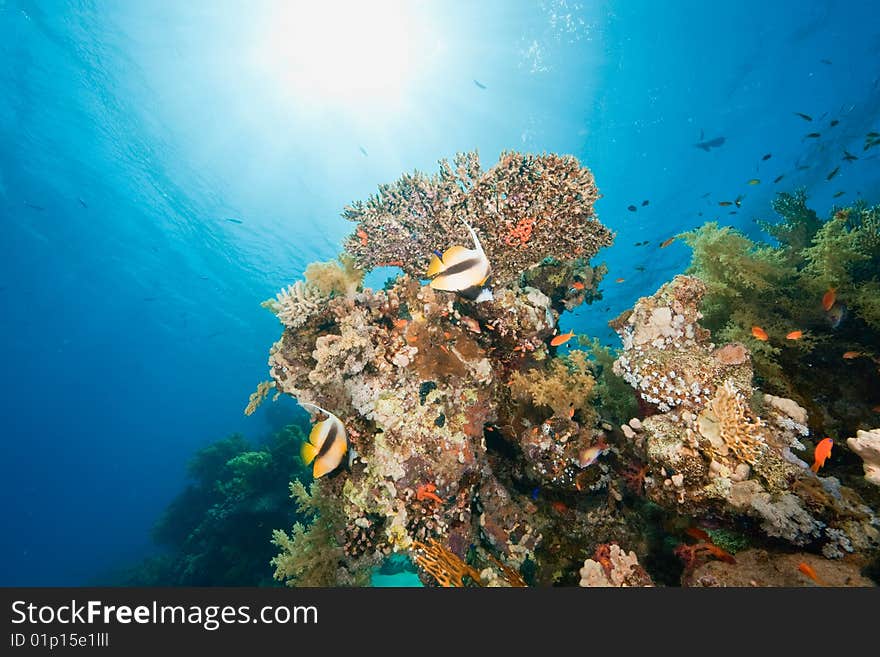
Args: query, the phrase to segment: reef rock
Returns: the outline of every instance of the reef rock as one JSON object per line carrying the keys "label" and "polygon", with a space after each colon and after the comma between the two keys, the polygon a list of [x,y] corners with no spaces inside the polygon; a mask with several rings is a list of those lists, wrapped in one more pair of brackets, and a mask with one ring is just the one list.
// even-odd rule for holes
{"label": "reef rock", "polygon": [[[721,561],[710,561],[698,567],[688,575],[684,584],[693,587],[798,587],[821,586],[846,587],[874,587],[873,582],[861,574],[859,564],[846,560],[829,560],[810,553],[776,554],[757,549],[750,549],[736,553],[736,563],[728,563]],[[804,563],[815,572],[819,582],[815,581],[798,568]]]}
{"label": "reef rock", "polygon": [[583,566],[579,571],[580,577],[579,587],[653,587],[653,581],[639,563],[635,552],[626,553],[616,544],[602,544],[597,547],[594,559],[586,559]]}
{"label": "reef rock", "polygon": [[621,434],[646,465],[643,488],[650,499],[664,507],[692,516],[716,515],[754,524],[768,536],[777,537],[795,545],[820,547],[828,558],[878,546],[877,518],[852,489],[841,486],[835,478],[818,476],[792,451],[805,449],[799,440],[808,435],[806,411],[792,400],[761,394],[752,387],[752,368],[744,347],[738,343],[715,348],[708,331],[699,325],[699,305],[706,287],[694,277],[678,276],[651,297],[639,299],[634,308],[610,323],[623,339],[623,351],[613,367],[636,389],[643,401],[661,411],[642,420],[640,430],[632,429]]}

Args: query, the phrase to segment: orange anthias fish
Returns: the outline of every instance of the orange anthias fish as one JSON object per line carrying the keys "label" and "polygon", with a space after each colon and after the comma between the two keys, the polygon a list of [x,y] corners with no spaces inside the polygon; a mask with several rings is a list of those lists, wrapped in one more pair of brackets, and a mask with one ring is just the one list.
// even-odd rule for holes
{"label": "orange anthias fish", "polygon": [[803,332],[799,330],[798,330],[790,332],[786,335],[786,339],[791,340],[798,340],[803,337]]}
{"label": "orange anthias fish", "polygon": [[817,473],[820,468],[824,466],[825,461],[830,457],[833,444],[833,440],[827,436],[817,444],[814,453],[814,462],[810,469],[814,472]]}
{"label": "orange anthias fish", "polygon": [[568,333],[562,334],[556,336],[550,341],[550,345],[555,347],[564,344],[574,336],[573,330],[570,330]]}
{"label": "orange anthias fish", "polygon": [[807,576],[819,585],[821,586],[825,586],[824,582],[820,579],[814,569],[810,565],[805,562],[800,562],[798,566],[799,571]]}
{"label": "orange anthias fish", "polygon": [[834,306],[836,299],[836,288],[829,288],[827,292],[823,295],[822,300],[822,305],[823,309],[827,312]]}
{"label": "orange anthias fish", "polygon": [[617,278],[615,282],[617,283],[621,283],[625,282],[625,278]]}
{"label": "orange anthias fish", "polygon": [[763,341],[767,341],[769,338],[768,334],[764,330],[764,329],[758,326],[753,326],[751,329],[751,334],[758,340]]}
{"label": "orange anthias fish", "polygon": [[659,248],[665,248],[672,244],[675,240],[676,240],[677,236],[673,236],[662,242],[659,246]]}
{"label": "orange anthias fish", "polygon": [[842,356],[843,359],[854,359],[863,356],[862,352],[856,351],[846,351]]}
{"label": "orange anthias fish", "polygon": [[576,281],[571,284],[571,287],[575,290],[579,291],[584,289],[584,283],[583,283],[579,281]]}

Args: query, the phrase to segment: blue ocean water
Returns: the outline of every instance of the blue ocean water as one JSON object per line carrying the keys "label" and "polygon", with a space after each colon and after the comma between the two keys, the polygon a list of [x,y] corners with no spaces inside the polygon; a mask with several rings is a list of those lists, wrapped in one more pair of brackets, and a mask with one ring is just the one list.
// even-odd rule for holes
{"label": "blue ocean water", "polygon": [[[596,258],[609,264],[603,300],[564,317],[561,325],[615,343],[606,322],[687,266],[691,252],[677,241],[663,251],[632,246],[638,241],[658,242],[712,218],[757,235],[754,218],[769,218],[773,193],[805,187],[821,217],[836,203],[879,200],[876,155],[860,151],[865,133],[880,130],[880,31],[873,2],[793,1],[711,3],[699,1],[377,2],[365,12],[346,3],[235,2],[49,2],[0,0],[0,348],[2,352],[0,468],[3,516],[0,585],[86,584],[151,552],[150,527],[184,483],[186,462],[198,448],[236,431],[256,441],[288,420],[291,407],[269,407],[248,418],[241,412],[257,382],[266,378],[267,348],[281,333],[277,321],[258,304],[301,276],[307,262],[333,258],[353,226],[339,217],[342,207],[415,168],[433,172],[437,159],[476,148],[489,166],[502,150],[571,153],[594,172],[602,197],[596,206],[600,220],[618,233],[615,245]],[[827,180],[845,149],[863,156]],[[716,201],[743,195],[736,215]],[[695,142],[724,136],[721,146],[702,151]]]}

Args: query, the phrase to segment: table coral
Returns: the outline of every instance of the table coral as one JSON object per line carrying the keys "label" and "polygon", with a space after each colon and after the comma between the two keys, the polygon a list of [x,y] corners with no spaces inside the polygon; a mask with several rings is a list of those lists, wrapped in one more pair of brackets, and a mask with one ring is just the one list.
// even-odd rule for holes
{"label": "table coral", "polygon": [[418,172],[404,176],[393,184],[381,186],[378,194],[363,202],[357,202],[344,209],[343,217],[359,224],[356,233],[345,241],[346,250],[354,256],[359,267],[369,269],[394,262],[413,277],[423,276],[434,250],[442,251],[455,244],[469,245],[471,241],[461,220],[466,221],[478,234],[491,264],[493,285],[507,286],[517,282],[522,272],[550,257],[562,260],[578,258],[591,259],[601,247],[611,245],[613,234],[596,220],[593,205],[599,196],[592,174],[573,157],[550,154],[540,155],[505,152],[493,167],[484,171],[475,152],[458,154],[452,163],[441,159],[439,173],[431,176]]}

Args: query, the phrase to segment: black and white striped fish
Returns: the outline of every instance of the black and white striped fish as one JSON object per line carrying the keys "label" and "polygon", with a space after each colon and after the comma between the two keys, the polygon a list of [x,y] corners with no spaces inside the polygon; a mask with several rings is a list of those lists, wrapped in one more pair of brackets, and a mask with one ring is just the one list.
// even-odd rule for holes
{"label": "black and white striped fish", "polygon": [[348,448],[347,435],[344,425],[337,416],[322,408],[312,404],[299,402],[301,406],[312,412],[319,412],[325,414],[327,418],[316,423],[313,427],[306,442],[301,445],[301,456],[306,466],[314,462],[313,471],[314,478],[319,478],[332,471],[339,466]]}
{"label": "black and white striped fish", "polygon": [[426,272],[426,277],[430,279],[430,287],[436,290],[456,292],[479,303],[493,298],[491,290],[483,287],[490,276],[491,266],[475,232],[468,223],[462,219],[474,242],[475,248],[471,249],[456,245],[449,248],[441,254],[435,253]]}

